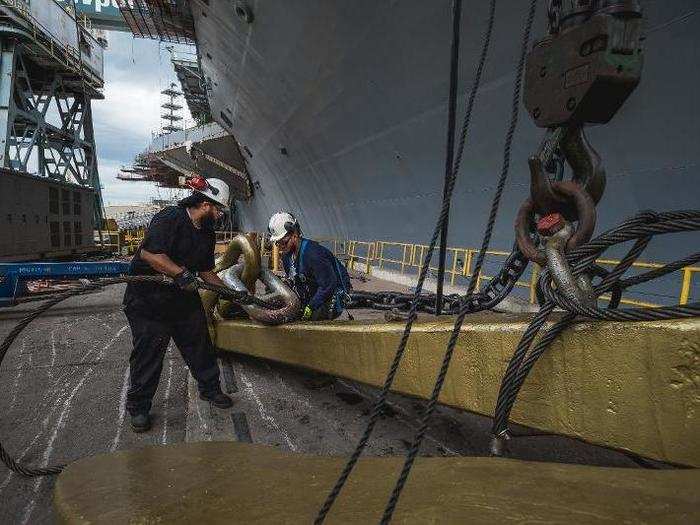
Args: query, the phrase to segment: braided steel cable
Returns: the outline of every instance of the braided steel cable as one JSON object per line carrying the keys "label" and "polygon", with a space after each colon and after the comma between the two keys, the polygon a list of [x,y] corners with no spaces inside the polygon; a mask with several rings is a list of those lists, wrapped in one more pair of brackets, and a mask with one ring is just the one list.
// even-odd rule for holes
{"label": "braided steel cable", "polygon": [[[489,217],[473,274],[468,287],[467,293],[452,331],[434,387],[421,419],[421,423],[408,453],[401,472],[386,506],[381,520],[381,524],[388,524],[390,521],[428,428],[447,374],[464,319],[470,311],[469,306],[489,245],[509,171],[512,141],[518,121],[522,80],[533,21],[538,0],[531,0],[526,18],[521,41],[520,54],[512,98],[511,116],[505,140],[501,173],[490,211]],[[495,6],[492,1],[491,17],[495,17],[494,10]]]}
{"label": "braided steel cable", "polygon": [[[0,366],[12,344],[20,334],[30,323],[49,309],[67,299],[79,295],[111,285],[133,282],[153,282],[169,284],[171,280],[161,275],[133,275],[104,279],[88,284],[82,287],[57,294],[47,301],[41,304],[18,322],[7,335],[0,346]],[[25,476],[30,477],[59,474],[65,468],[65,464],[43,467],[28,467],[21,464],[13,458],[0,441],[0,460],[12,471]],[[198,287],[217,292],[227,299],[244,304],[258,304],[265,307],[270,307],[267,303],[245,292],[241,292],[224,287],[198,281]]]}
{"label": "braided steel cable", "polygon": [[[444,199],[454,166],[454,153],[456,110],[458,93],[459,59],[461,16],[461,0],[453,3],[453,26],[451,52],[451,62],[454,66],[450,68],[450,84],[448,106],[448,119],[445,164],[445,171],[443,195]],[[447,202],[447,211],[440,226],[440,241],[438,253],[438,277],[435,309],[438,316],[442,311],[444,278],[450,210],[450,198]]]}
{"label": "braided steel cable", "polygon": [[[500,388],[495,411],[493,430],[494,436],[500,436],[507,428],[506,422],[519,388],[518,383],[519,372],[523,370],[523,364],[527,357],[530,346],[551,313],[555,305],[554,301],[548,300],[541,308],[540,312],[533,318],[509,363]],[[628,253],[620,262],[614,270],[606,273],[604,279],[614,274],[622,275],[620,271],[615,272],[621,267],[623,272],[630,266],[648,243],[648,238],[642,243],[636,243]],[[557,335],[572,322],[576,314],[568,314],[548,332],[538,343],[536,348],[540,348],[543,343],[547,345],[555,339]],[[539,283],[544,282],[542,274]]]}
{"label": "braided steel cable", "polygon": [[[567,258],[572,265],[573,273],[577,275],[591,266],[604,250],[616,243],[634,239],[634,235],[630,236],[628,232],[637,231],[640,225],[651,226],[652,222],[660,219],[672,222],[691,220],[697,217],[697,211],[673,211],[660,214],[647,211],[629,219],[571,252]],[[511,411],[505,407],[514,402],[515,396],[512,391],[515,379],[524,361],[530,346],[556,305],[555,301],[547,300],[543,305],[526,330],[509,363],[503,378],[496,405],[493,432],[494,436],[501,436],[506,429],[504,413]],[[565,323],[554,325],[546,341],[540,341],[542,352],[570,322],[575,315]],[[615,273],[618,277],[623,272],[615,271],[623,265],[627,269],[633,261],[630,257],[638,246],[637,244],[609,275]],[[657,277],[678,268],[677,263],[671,263],[667,271],[656,270],[648,273]],[[544,270],[540,277],[538,288],[542,292],[543,285],[550,277],[548,271]],[[612,286],[607,286],[602,287],[602,282],[597,286],[598,293],[602,293]],[[615,284],[618,295],[625,286],[620,281]],[[634,284],[639,280],[633,277],[629,280]],[[681,261],[687,261],[691,258],[686,258]]]}
{"label": "braided steel cable", "polygon": [[[364,432],[334,485],[320,509],[314,521],[316,525],[322,524],[342,489],[367,444],[382,413],[385,402],[403,356],[420,303],[422,289],[441,230],[449,211],[449,206],[463,153],[476,95],[479,89],[486,59],[489,50],[492,31],[495,19],[495,0],[491,0],[491,6],[486,31],[474,80],[471,87],[468,105],[462,125],[455,168],[446,171],[446,181],[441,209],[421,269],[402,336],[381,390],[375,402]],[[461,13],[461,0],[455,0],[454,13]],[[461,25],[458,20],[453,19],[453,31],[459,31]],[[458,68],[458,54],[452,59],[451,68]],[[448,125],[453,125],[453,122],[448,121]]]}
{"label": "braided steel cable", "polygon": [[[509,364],[501,385],[495,410],[493,433],[496,438],[507,436],[508,419],[519,392],[531,369],[560,333],[571,324],[579,315],[594,319],[621,321],[663,320],[695,317],[700,315],[700,303],[652,308],[635,308],[617,309],[615,304],[605,309],[587,307],[569,300],[552,288],[552,278],[549,270],[544,269],[537,284],[547,299],[526,330]],[[654,235],[700,230],[700,211],[685,210],[659,213],[644,212],[572,251],[567,257],[575,275],[585,272],[599,255],[611,246],[636,239],[635,243],[617,266],[607,273],[593,289],[596,297],[611,289],[621,291],[631,286],[647,282],[693,264],[700,262],[700,251],[656,269],[625,279],[620,278],[637,259]],[[541,329],[556,305],[568,312],[540,337],[534,347],[530,348],[535,337]]]}
{"label": "braided steel cable", "polygon": [[640,284],[679,270],[687,266],[691,266],[696,263],[700,262],[700,252],[697,252],[684,258],[665,265],[660,268],[654,269],[644,273],[625,279],[619,281],[620,287],[625,288]]}

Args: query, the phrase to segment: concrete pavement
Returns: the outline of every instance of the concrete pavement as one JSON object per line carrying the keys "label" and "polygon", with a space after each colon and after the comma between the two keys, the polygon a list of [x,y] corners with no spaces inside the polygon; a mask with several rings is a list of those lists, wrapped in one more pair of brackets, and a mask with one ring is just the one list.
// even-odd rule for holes
{"label": "concrete pavement", "polygon": [[[220,411],[199,400],[183,361],[174,346],[169,348],[153,407],[154,425],[150,433],[136,434],[131,431],[124,405],[128,376],[128,358],[131,348],[131,335],[120,305],[124,286],[114,286],[104,291],[69,299],[29,325],[8,352],[0,370],[0,440],[9,452],[30,466],[64,463],[81,457],[118,450],[189,441],[238,440],[270,445],[285,450],[328,455],[349,455],[362,432],[376,392],[374,388],[235,355],[221,357],[222,383],[236,401],[232,410]],[[440,406],[422,450],[423,455],[485,455],[488,450],[490,419]],[[52,523],[52,477],[28,479],[11,473],[0,464],[0,523]],[[634,467],[636,463],[623,454],[560,437],[532,436],[512,441],[513,456],[519,458]],[[425,402],[394,395],[365,452],[370,455],[401,455],[407,451]],[[32,308],[30,304],[0,311],[0,336],[4,336]]]}

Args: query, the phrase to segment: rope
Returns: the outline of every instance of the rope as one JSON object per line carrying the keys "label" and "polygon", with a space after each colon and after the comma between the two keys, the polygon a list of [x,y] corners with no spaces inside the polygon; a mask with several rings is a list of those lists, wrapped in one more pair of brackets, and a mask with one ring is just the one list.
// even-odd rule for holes
{"label": "rope", "polygon": [[[461,20],[461,0],[453,2],[453,24],[451,54],[450,84],[448,108],[448,121],[443,198],[444,198],[453,168],[456,118],[456,106],[458,91],[459,55]],[[449,223],[449,199],[446,213],[441,224],[437,288],[435,308],[436,308],[436,315],[440,315],[442,311],[444,277],[446,258],[447,238]]]}
{"label": "rope", "polygon": [[[518,120],[522,79],[530,35],[534,18],[537,0],[531,0],[522,36],[520,54],[512,100],[511,118],[506,136],[503,155],[503,165],[496,192],[494,196],[486,229],[473,274],[469,284],[466,297],[452,331],[434,387],[423,414],[420,426],[407,456],[401,472],[384,511],[381,523],[386,525],[390,521],[421,445],[429,426],[431,417],[437,404],[464,319],[469,312],[469,303],[475,289],[477,280],[481,270],[489,244],[509,170],[512,141]],[[491,2],[490,21],[494,18],[495,2]],[[488,34],[490,38],[491,23]]]}
{"label": "rope", "polygon": [[[491,35],[495,17],[495,0],[491,0],[491,8],[475,78],[470,90],[467,110],[463,121],[454,169],[446,174],[446,181],[441,210],[437,220],[419,276],[403,333],[383,386],[375,402],[364,432],[333,487],[319,511],[315,520],[316,525],[322,524],[335,501],[340,493],[370,438],[383,409],[385,402],[403,356],[412,327],[415,320],[423,286],[441,228],[449,211],[449,204],[454,188],[456,177],[460,166],[470,122],[475,99],[478,92],[485,63],[489,48]],[[458,67],[454,60],[459,57],[453,57],[452,67]],[[455,0],[459,4],[462,0]]]}
{"label": "rope", "polygon": [[[496,439],[507,437],[508,419],[522,385],[536,362],[562,331],[572,324],[577,316],[581,315],[589,318],[616,321],[636,321],[686,318],[700,315],[700,303],[652,308],[638,308],[616,309],[616,303],[605,309],[584,307],[568,300],[552,288],[552,278],[548,269],[544,269],[537,283],[546,300],[527,328],[516,349],[504,375],[497,400],[492,431]],[[586,244],[571,251],[567,256],[575,276],[585,272],[603,252],[614,245],[630,241],[636,241],[617,266],[607,273],[593,289],[596,297],[612,289],[618,293],[631,286],[644,283],[700,261],[700,251],[656,269],[625,279],[620,278],[631,266],[644,250],[654,235],[700,230],[700,211],[673,211],[661,213],[644,212],[624,222],[619,226],[602,234]],[[558,306],[568,311],[564,317],[543,333],[535,346],[531,348],[533,341],[544,325],[552,311]]]}
{"label": "rope", "polygon": [[[135,275],[104,279],[88,284],[81,288],[70,290],[56,295],[33,310],[26,316],[18,322],[5,338],[0,346],[0,366],[12,344],[19,335],[30,323],[49,309],[67,299],[93,290],[97,290],[107,286],[123,283],[136,282],[155,282],[169,284],[168,279],[161,275]],[[32,477],[59,474],[66,466],[62,464],[40,468],[23,466],[13,458],[0,442],[0,460],[12,471],[28,477]],[[256,304],[265,307],[271,307],[267,303],[246,293],[199,281],[198,287],[217,292],[227,299],[244,304]]]}

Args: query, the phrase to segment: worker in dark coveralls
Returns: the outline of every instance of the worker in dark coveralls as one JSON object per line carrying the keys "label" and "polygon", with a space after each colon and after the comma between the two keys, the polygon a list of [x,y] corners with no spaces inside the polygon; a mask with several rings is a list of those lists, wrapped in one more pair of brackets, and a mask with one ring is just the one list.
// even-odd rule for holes
{"label": "worker in dark coveralls", "polygon": [[220,408],[232,407],[232,400],[221,391],[217,361],[209,334],[204,310],[196,286],[196,275],[206,282],[222,286],[226,286],[214,272],[215,222],[222,217],[229,204],[229,187],[223,180],[196,177],[189,183],[195,191],[174,206],[164,208],[153,217],[142,242],[131,262],[130,275],[164,274],[174,278],[174,285],[151,282],[129,282],[124,296],[124,309],[132,332],[133,348],[130,358],[130,381],[126,403],[134,432],[149,431],[151,424],[149,414],[153,397],[158,385],[165,353],[171,338],[179,350],[190,372],[197,381],[201,398]]}
{"label": "worker in dark coveralls", "polygon": [[327,320],[334,319],[341,315],[349,299],[349,293],[352,288],[347,270],[327,248],[312,240],[303,238],[300,226],[297,220],[291,213],[279,212],[271,216],[268,227],[271,241],[276,243],[280,251],[285,272],[304,305],[303,320]]}

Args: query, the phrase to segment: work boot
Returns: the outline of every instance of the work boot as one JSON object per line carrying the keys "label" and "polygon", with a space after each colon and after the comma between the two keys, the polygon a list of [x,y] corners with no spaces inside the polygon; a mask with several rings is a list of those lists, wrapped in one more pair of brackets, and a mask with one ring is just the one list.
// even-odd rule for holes
{"label": "work boot", "polygon": [[231,398],[227,395],[220,391],[212,395],[200,393],[200,399],[204,400],[209,402],[216,407],[222,409],[227,409],[233,407],[233,402]]}
{"label": "work boot", "polygon": [[134,432],[139,433],[146,432],[151,429],[151,422],[149,414],[143,414],[139,414],[131,415],[131,427]]}

